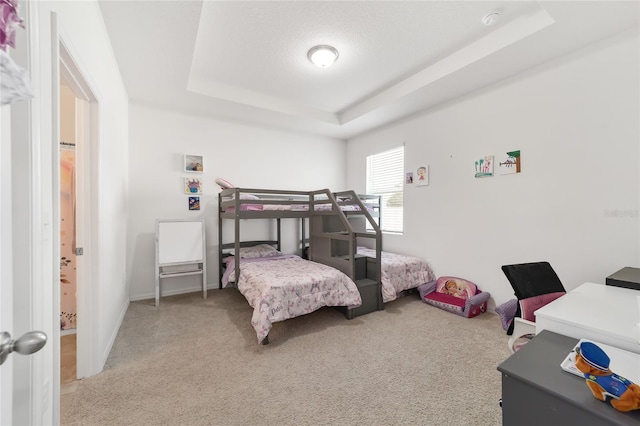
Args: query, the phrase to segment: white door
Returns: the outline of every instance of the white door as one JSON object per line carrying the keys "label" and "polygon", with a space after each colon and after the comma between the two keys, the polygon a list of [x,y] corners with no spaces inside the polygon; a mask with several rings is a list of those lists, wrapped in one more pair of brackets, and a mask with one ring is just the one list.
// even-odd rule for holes
{"label": "white door", "polygon": [[[11,203],[1,202],[0,207],[0,331],[13,331],[13,324],[12,268],[11,245]],[[0,200],[10,199],[11,176],[8,171],[11,165],[10,160],[10,106],[2,106],[0,112]],[[0,366],[0,425],[12,424],[12,378],[12,360],[8,359],[3,366]]]}
{"label": "white door", "polygon": [[[34,329],[44,331],[49,337],[49,341],[43,349],[32,355],[10,354],[4,364],[0,366],[0,424],[14,425],[55,424],[57,404],[52,399],[53,390],[59,380],[53,362],[58,350],[55,333],[59,328],[53,321],[53,294],[56,275],[52,237],[55,231],[53,223],[51,144],[55,129],[41,125],[51,120],[40,115],[48,109],[43,108],[43,102],[50,92],[41,79],[32,84],[34,98],[29,101],[24,100],[0,107],[0,253],[0,331],[7,331],[15,339]],[[21,2],[21,15],[27,28],[16,31],[16,48],[11,50],[11,56],[27,73],[32,82],[40,77],[40,44],[38,28],[38,2]]]}
{"label": "white door", "polygon": [[[39,332],[27,331],[35,324],[31,319],[33,304],[30,294],[33,288],[24,271],[17,269],[27,268],[32,256],[22,256],[24,248],[29,248],[29,244],[20,243],[30,233],[26,221],[20,219],[18,215],[25,214],[29,207],[18,207],[15,186],[16,178],[22,174],[14,164],[22,162],[18,159],[24,151],[16,146],[16,141],[23,143],[24,132],[19,131],[11,121],[22,117],[28,109],[25,104],[20,107],[13,111],[10,106],[3,106],[0,116],[0,197],[3,201],[0,205],[0,372],[0,425],[19,424],[32,424],[39,421],[43,406],[34,402],[37,394],[44,399],[50,390],[38,387],[45,393],[34,392],[34,379],[41,376],[37,371],[41,368],[44,357],[34,360],[23,357],[39,350],[46,342],[46,334]],[[14,305],[21,308],[14,311]]]}
{"label": "white door", "polygon": [[34,258],[31,241],[32,232],[29,197],[24,197],[16,187],[16,182],[24,182],[25,173],[30,174],[29,168],[24,170],[19,166],[30,162],[32,156],[24,155],[30,151],[24,147],[31,130],[25,117],[30,113],[30,105],[24,100],[21,105],[14,107],[7,105],[0,107],[0,200],[0,294],[0,425],[19,424],[33,424],[41,421],[44,408],[40,401],[48,405],[49,381],[46,386],[34,386],[34,379],[40,382],[42,367],[46,357],[42,356],[35,360],[23,356],[36,352],[45,345],[47,336],[43,333],[30,330],[38,321],[31,315],[36,304],[32,295],[35,288],[30,278],[33,274],[32,262]]}

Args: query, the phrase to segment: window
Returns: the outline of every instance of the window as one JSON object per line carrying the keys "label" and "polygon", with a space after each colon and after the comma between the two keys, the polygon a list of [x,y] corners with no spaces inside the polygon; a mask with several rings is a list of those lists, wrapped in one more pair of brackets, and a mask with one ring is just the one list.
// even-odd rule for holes
{"label": "window", "polygon": [[380,223],[382,231],[388,232],[403,233],[403,189],[404,181],[403,177],[404,163],[404,146],[387,151],[369,156],[367,158],[366,179],[367,183],[366,188],[367,193],[381,196],[381,214]]}

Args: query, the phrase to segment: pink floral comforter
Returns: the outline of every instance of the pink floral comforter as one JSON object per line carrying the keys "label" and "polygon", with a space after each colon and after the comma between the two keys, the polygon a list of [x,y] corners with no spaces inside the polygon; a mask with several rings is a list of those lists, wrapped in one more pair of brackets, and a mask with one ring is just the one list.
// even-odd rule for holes
{"label": "pink floral comforter", "polygon": [[[386,303],[395,300],[400,292],[416,287],[427,282],[435,280],[435,275],[430,264],[426,261],[416,257],[409,256],[382,251],[381,256],[382,292],[383,302]],[[375,250],[359,246],[357,249],[358,254],[374,257],[376,256]]]}
{"label": "pink floral comforter", "polygon": [[[303,259],[294,255],[283,255],[266,258],[242,260],[239,281],[237,287],[254,309],[252,320],[252,324],[257,333],[259,343],[268,335],[273,323],[306,314],[325,306],[358,306],[362,304],[359,292],[354,282],[345,274],[332,267]],[[224,275],[233,276],[233,262],[228,262],[229,267]]]}

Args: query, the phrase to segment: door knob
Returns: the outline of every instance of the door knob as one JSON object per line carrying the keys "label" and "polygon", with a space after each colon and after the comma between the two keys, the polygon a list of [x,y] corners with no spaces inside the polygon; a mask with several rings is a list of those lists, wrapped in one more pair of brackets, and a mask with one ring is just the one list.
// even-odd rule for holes
{"label": "door knob", "polygon": [[15,352],[26,355],[36,352],[46,345],[47,335],[41,331],[32,331],[27,333],[26,333],[16,340],[12,340],[9,332],[0,332],[0,364],[1,366],[11,352]]}

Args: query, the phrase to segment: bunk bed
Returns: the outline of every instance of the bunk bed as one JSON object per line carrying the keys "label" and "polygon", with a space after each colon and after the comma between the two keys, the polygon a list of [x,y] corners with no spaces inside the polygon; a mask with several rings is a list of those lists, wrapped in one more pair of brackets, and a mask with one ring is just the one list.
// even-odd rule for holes
{"label": "bunk bed", "polygon": [[[272,323],[312,312],[324,306],[340,306],[348,319],[383,307],[380,289],[380,271],[381,233],[372,215],[372,208],[365,205],[353,191],[333,193],[326,189],[314,191],[283,191],[264,189],[226,188],[219,193],[219,232],[220,286],[233,285],[243,294],[254,310],[252,324],[257,334],[259,343],[267,344]],[[305,220],[309,220],[309,233],[310,261],[295,255],[280,254],[281,240],[281,219],[296,218],[301,220],[300,248],[302,253],[306,239]],[[242,241],[240,229],[245,219],[270,219],[276,222],[276,241]],[[361,256],[357,256],[356,238],[370,238],[378,248],[369,275],[361,267]],[[372,226],[371,230],[353,228],[350,218],[362,215]],[[223,221],[232,219],[234,226],[233,242],[225,242]]]}

